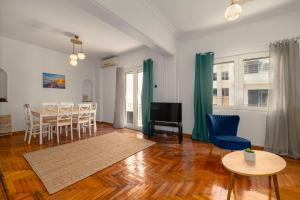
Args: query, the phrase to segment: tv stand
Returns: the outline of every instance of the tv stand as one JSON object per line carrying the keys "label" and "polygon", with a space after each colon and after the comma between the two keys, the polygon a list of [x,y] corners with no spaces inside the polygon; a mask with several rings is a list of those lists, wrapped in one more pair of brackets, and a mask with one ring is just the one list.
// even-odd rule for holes
{"label": "tv stand", "polygon": [[173,127],[177,127],[178,129],[178,143],[181,144],[183,139],[182,127],[182,123],[180,122],[172,122],[158,121],[152,120],[149,122],[150,128],[150,134],[149,132],[148,137],[149,139],[152,135],[152,134],[155,130],[154,126],[156,125],[160,126]]}

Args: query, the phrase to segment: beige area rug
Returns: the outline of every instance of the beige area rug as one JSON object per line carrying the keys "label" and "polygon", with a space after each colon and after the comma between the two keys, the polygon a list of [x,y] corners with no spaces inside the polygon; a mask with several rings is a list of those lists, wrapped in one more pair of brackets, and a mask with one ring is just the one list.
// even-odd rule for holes
{"label": "beige area rug", "polygon": [[72,143],[67,144],[36,151],[24,154],[24,156],[44,184],[48,192],[52,194],[70,185],[95,173],[142,150],[155,144],[155,142],[137,138],[135,137],[120,133],[113,132],[111,133],[91,138]]}

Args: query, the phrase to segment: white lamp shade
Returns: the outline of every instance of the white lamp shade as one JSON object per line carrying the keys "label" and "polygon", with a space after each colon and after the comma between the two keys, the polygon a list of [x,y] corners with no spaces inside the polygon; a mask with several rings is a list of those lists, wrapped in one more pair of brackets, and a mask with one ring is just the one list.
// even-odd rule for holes
{"label": "white lamp shade", "polygon": [[78,58],[81,60],[85,59],[86,57],[84,53],[83,52],[79,52],[81,53],[78,53]]}
{"label": "white lamp shade", "polygon": [[76,54],[72,53],[70,56],[70,59],[73,60],[77,60],[77,58],[78,58]]}
{"label": "white lamp shade", "polygon": [[242,7],[238,4],[232,4],[226,9],[225,13],[225,17],[228,21],[232,21],[238,19],[242,12]]}
{"label": "white lamp shade", "polygon": [[78,63],[77,60],[70,60],[70,65],[73,66],[77,66]]}

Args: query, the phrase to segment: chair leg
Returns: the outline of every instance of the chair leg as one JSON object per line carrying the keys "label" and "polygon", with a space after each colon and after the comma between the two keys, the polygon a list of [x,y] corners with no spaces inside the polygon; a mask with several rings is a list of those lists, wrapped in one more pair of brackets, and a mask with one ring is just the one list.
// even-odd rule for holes
{"label": "chair leg", "polygon": [[26,141],[27,140],[28,128],[27,126],[25,130],[24,141]]}
{"label": "chair leg", "polygon": [[71,139],[73,142],[73,128],[71,123],[70,128]]}
{"label": "chair leg", "polygon": [[65,126],[65,134],[67,138],[68,136],[68,132],[67,127],[69,126]]}
{"label": "chair leg", "polygon": [[91,127],[90,123],[88,123],[89,135],[91,138]]}
{"label": "chair leg", "polygon": [[224,155],[224,151],[225,150],[221,149],[220,153],[221,161],[223,159]]}
{"label": "chair leg", "polygon": [[51,139],[51,126],[49,125],[47,129],[48,135],[47,133],[48,137],[48,141],[52,140]]}
{"label": "chair leg", "polygon": [[57,125],[56,130],[57,142],[59,145],[59,139],[60,131],[58,126]]}
{"label": "chair leg", "polygon": [[77,127],[78,134],[79,140],[81,138],[80,129],[80,124],[78,122]]}
{"label": "chair leg", "polygon": [[211,144],[210,151],[209,150],[209,155],[211,155],[214,148],[214,146],[215,145]]}
{"label": "chair leg", "polygon": [[28,145],[29,144],[31,143],[32,131],[34,130],[30,129],[28,141]]}

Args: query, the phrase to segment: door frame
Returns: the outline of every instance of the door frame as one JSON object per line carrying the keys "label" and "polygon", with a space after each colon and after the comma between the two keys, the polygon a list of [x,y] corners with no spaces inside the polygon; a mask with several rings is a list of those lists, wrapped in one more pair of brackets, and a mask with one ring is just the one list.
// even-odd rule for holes
{"label": "door frame", "polygon": [[[143,72],[143,67],[142,65],[140,66],[133,67],[127,68],[125,70],[125,88],[127,87],[126,78],[126,74],[131,73],[133,74],[133,124],[131,124],[133,125],[127,124],[127,118],[126,107],[125,105],[126,121],[125,127],[138,130],[140,130],[143,128],[140,126],[138,126],[138,74],[139,72]],[[125,94],[125,98],[126,100],[126,95],[128,94]],[[125,99],[125,104],[127,103]],[[125,90],[126,92],[126,89]]]}

